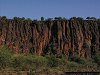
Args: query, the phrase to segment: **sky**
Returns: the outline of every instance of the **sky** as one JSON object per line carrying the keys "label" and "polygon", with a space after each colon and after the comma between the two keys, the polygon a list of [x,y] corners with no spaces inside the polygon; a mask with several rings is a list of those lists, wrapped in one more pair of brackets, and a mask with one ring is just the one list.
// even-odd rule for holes
{"label": "sky", "polygon": [[63,17],[69,18],[72,17],[81,17],[85,18],[89,16],[89,17],[93,17],[100,18],[100,0],[0,0],[0,16],[7,16],[7,18],[12,18],[16,16],[17,17],[22,17],[36,19],[43,17],[46,18]]}

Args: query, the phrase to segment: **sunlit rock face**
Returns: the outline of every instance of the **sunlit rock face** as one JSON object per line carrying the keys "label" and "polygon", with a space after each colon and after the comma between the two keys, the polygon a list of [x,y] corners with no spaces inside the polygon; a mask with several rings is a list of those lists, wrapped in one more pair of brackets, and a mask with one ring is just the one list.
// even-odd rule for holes
{"label": "sunlit rock face", "polygon": [[94,55],[100,53],[100,21],[92,20],[54,20],[40,21],[22,20],[5,19],[3,20],[4,19],[0,20],[0,46],[5,45],[7,45],[13,52],[18,53],[27,53],[25,54],[31,53],[39,55],[44,55],[48,54],[49,55],[53,55],[60,56],[65,55],[69,57],[72,56],[76,56],[78,55],[80,57],[90,58]]}

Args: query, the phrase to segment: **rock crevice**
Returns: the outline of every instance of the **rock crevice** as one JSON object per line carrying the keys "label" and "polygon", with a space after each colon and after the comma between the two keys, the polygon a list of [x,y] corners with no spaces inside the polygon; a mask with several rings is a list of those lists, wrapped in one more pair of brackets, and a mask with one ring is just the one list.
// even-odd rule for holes
{"label": "rock crevice", "polygon": [[0,46],[5,45],[7,45],[13,52],[18,53],[33,53],[38,55],[51,54],[59,56],[64,55],[69,56],[73,56],[78,55],[79,57],[83,57],[90,58],[94,55],[99,53],[100,55],[100,23],[99,21],[91,20],[61,20],[43,21],[38,21],[22,20],[4,19],[2,20],[1,18],[0,23]]}

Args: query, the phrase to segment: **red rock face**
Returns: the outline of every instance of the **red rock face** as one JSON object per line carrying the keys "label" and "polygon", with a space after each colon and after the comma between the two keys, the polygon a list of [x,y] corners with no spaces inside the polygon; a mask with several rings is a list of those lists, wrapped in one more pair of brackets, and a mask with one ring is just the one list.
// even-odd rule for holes
{"label": "red rock face", "polygon": [[77,56],[89,58],[96,54],[96,53],[100,53],[100,23],[99,21],[87,20],[77,21],[79,20],[62,20],[44,21],[36,21],[38,22],[33,21],[23,20],[10,20],[6,19],[8,20],[0,20],[0,46],[5,45],[7,45],[13,52],[18,53],[33,53],[39,55],[51,54],[59,56],[63,55],[70,56],[72,53],[72,56],[79,55]]}

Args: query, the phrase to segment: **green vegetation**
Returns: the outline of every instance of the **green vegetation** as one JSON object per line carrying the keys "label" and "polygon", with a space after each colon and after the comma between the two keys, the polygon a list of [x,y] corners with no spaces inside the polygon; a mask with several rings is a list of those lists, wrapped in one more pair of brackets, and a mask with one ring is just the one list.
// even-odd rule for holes
{"label": "green vegetation", "polygon": [[[99,22],[100,18],[90,17],[83,18],[81,17],[72,17],[68,19],[64,17],[60,17],[50,18],[44,19],[44,17],[40,17],[42,18],[39,20],[43,21],[48,20],[46,21],[50,20],[48,21],[55,20],[80,20],[78,21],[83,20],[98,20]],[[28,20],[32,21],[32,19],[23,17],[19,18],[21,17],[13,17],[13,20],[19,21],[18,20],[20,21],[21,20]],[[8,18],[5,16],[0,16],[1,21],[2,20],[6,20]],[[35,20],[34,18],[33,21]]]}
{"label": "green vegetation", "polygon": [[94,58],[95,64],[96,62],[99,66],[100,64],[100,55],[95,55]]}
{"label": "green vegetation", "polygon": [[79,64],[85,64],[86,63],[86,59],[82,58],[81,58],[77,56],[78,57],[73,57],[68,60],[73,61]]}
{"label": "green vegetation", "polygon": [[96,56],[95,55],[94,60],[87,60],[83,58],[75,57],[68,59],[65,57],[57,58],[57,57],[52,55],[50,56],[39,56],[30,54],[26,55],[22,54],[13,54],[11,51],[11,50],[4,46],[3,45],[0,49],[0,70],[4,70],[5,68],[5,70],[9,68],[9,70],[25,71],[48,71],[46,72],[51,71],[56,71],[54,70],[59,71],[65,72],[69,71],[67,72],[72,71],[84,71],[82,72],[87,71],[98,71],[97,65],[98,66],[100,67],[99,64],[100,66],[99,62],[100,64],[100,56]]}
{"label": "green vegetation", "polygon": [[9,67],[12,61],[12,56],[10,55],[12,55],[11,51],[6,47],[4,46],[0,48],[0,69],[3,68]]}

